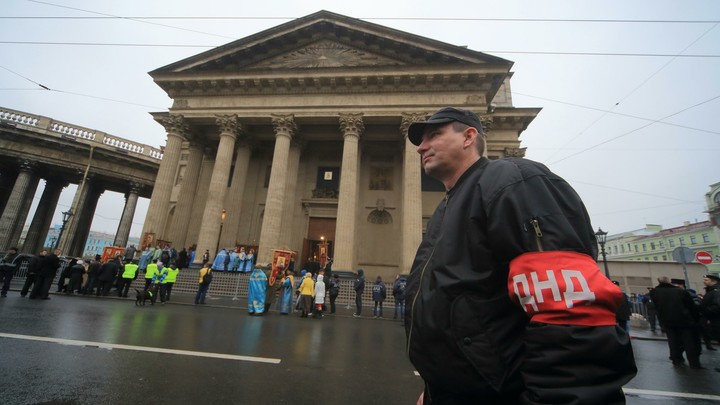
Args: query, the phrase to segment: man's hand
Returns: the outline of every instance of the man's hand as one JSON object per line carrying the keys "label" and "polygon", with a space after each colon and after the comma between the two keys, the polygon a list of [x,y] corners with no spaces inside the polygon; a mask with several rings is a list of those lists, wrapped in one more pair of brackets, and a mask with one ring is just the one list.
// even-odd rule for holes
{"label": "man's hand", "polygon": [[417,402],[416,405],[423,405],[424,403],[424,392],[422,392],[419,397]]}

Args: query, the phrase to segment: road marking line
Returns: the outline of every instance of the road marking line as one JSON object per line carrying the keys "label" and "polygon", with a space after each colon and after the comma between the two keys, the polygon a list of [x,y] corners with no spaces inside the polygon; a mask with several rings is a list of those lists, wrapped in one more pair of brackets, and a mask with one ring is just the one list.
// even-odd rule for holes
{"label": "road marking line", "polygon": [[714,395],[700,394],[677,392],[660,391],[629,388],[622,388],[626,394],[639,395],[649,395],[669,397],[687,398],[698,399],[702,399],[716,401],[720,401],[720,396]]}
{"label": "road marking line", "polygon": [[180,350],[139,346],[87,341],[65,339],[14,334],[0,333],[0,337],[25,340],[49,342],[73,346],[85,346],[103,349],[115,349],[139,351],[201,357],[231,360],[275,364],[279,364],[281,359],[258,357],[246,356],[218,353]]}

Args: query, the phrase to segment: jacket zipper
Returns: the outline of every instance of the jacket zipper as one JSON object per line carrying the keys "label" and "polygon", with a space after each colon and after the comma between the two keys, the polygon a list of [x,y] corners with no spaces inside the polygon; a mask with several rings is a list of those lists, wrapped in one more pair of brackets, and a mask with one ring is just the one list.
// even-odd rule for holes
{"label": "jacket zipper", "polygon": [[543,236],[542,232],[540,228],[538,218],[534,218],[529,221],[534,230],[535,235],[535,239],[537,246],[539,252],[541,252],[545,249],[543,249],[541,239]]}
{"label": "jacket zipper", "polygon": [[[421,271],[420,278],[418,284],[418,288],[413,298],[411,306],[410,323],[410,327],[408,336],[407,347],[406,349],[408,358],[410,357],[410,350],[413,332],[414,314],[415,313],[414,309],[416,301],[419,295],[421,290],[425,272],[429,263],[433,256],[436,246],[433,246],[431,253],[427,259]],[[449,200],[449,192],[444,196],[444,201],[445,205],[442,218],[441,219],[440,226],[442,226],[444,219],[445,212],[446,212]]]}

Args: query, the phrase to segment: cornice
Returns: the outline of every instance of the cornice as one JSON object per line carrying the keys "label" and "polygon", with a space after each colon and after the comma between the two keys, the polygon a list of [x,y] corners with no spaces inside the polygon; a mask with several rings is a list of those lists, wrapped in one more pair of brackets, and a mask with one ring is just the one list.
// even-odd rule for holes
{"label": "cornice", "polygon": [[368,71],[363,73],[357,72],[338,72],[331,74],[326,72],[316,75],[298,75],[296,71],[283,77],[276,74],[262,74],[250,76],[231,76],[221,77],[200,75],[191,77],[159,79],[158,83],[172,98],[205,96],[320,94],[421,92],[447,92],[458,91],[481,92],[493,97],[507,76],[508,72],[471,72],[467,71],[455,72],[411,72],[386,74]]}

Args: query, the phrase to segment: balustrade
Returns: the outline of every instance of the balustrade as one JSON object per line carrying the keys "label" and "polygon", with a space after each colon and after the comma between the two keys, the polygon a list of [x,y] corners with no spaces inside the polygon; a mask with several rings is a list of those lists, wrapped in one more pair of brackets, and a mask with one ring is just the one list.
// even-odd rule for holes
{"label": "balustrade", "polygon": [[35,116],[28,114],[0,108],[0,121],[7,121],[21,124],[31,126],[36,126],[39,120],[39,118]]}
{"label": "balustrade", "polygon": [[[157,160],[162,160],[163,154],[161,149],[151,147],[147,145],[137,143],[115,136],[108,135],[101,132],[67,123],[46,118],[22,112],[0,107],[0,121],[8,122],[14,124],[20,124],[35,127],[39,130],[44,130],[59,134],[62,136],[68,136],[104,145],[108,147],[120,149],[132,154],[139,154]],[[37,125],[46,127],[42,128]]]}

